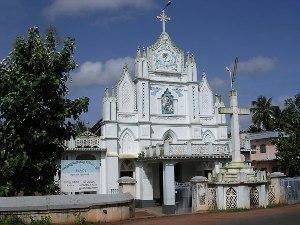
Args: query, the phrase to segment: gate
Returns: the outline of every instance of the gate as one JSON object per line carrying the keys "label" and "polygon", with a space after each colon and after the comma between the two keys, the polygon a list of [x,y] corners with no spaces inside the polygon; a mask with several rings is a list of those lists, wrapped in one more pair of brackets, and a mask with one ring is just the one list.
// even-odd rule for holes
{"label": "gate", "polygon": [[300,203],[300,177],[296,177],[292,178],[288,177],[290,178],[285,178],[281,180],[281,187],[284,189],[285,193],[285,197],[288,204]]}
{"label": "gate", "polygon": [[175,186],[175,197],[176,213],[184,213],[191,212],[192,202],[192,195],[191,186],[189,182],[183,183],[177,183],[176,181]]}

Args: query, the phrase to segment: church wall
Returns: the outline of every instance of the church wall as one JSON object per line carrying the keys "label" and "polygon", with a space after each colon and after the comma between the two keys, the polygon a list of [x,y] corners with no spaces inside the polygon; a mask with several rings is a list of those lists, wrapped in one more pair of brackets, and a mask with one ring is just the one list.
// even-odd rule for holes
{"label": "church wall", "polygon": [[152,125],[152,132],[153,130],[152,136],[152,140],[163,140],[163,136],[166,132],[170,130],[170,131],[174,132],[176,136],[176,140],[180,142],[181,141],[185,141],[188,139],[190,139],[190,128],[186,126],[182,126],[160,125]]}

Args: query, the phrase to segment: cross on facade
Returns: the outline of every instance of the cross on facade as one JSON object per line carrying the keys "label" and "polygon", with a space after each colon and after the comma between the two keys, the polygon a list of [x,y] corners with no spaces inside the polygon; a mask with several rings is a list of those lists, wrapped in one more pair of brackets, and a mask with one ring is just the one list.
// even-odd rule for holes
{"label": "cross on facade", "polygon": [[159,19],[162,23],[163,34],[164,32],[165,34],[165,26],[166,22],[171,20],[170,17],[169,17],[165,14],[165,10],[162,10],[162,12],[158,17],[157,15],[157,19]]}
{"label": "cross on facade", "polygon": [[240,141],[239,130],[240,132],[239,125],[239,115],[248,115],[250,114],[250,110],[246,108],[238,108],[237,94],[237,90],[232,90],[229,92],[230,100],[230,107],[228,108],[225,107],[219,108],[219,113],[222,114],[229,114],[231,118],[231,131],[232,157],[232,161],[235,162],[241,162],[240,147]]}

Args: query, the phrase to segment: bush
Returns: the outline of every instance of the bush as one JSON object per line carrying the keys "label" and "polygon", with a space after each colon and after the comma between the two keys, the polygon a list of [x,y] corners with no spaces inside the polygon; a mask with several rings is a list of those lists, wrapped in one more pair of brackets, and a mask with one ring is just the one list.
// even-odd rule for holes
{"label": "bush", "polygon": [[25,224],[19,217],[15,216],[6,216],[8,217],[1,218],[0,221],[0,225],[25,225]]}
{"label": "bush", "polygon": [[[0,225],[27,225],[23,220],[16,216],[8,216],[1,219],[0,220]],[[31,223],[30,221],[29,225],[52,225],[50,217],[44,217],[40,220],[34,220],[32,217],[31,219]]]}

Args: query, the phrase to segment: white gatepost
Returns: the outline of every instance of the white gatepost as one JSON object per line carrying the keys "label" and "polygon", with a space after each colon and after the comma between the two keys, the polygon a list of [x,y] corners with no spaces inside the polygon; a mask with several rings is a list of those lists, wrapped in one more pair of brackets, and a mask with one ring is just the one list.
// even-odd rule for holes
{"label": "white gatepost", "polygon": [[163,206],[163,213],[166,214],[174,214],[175,212],[175,179],[174,166],[175,162],[163,162],[163,201],[164,199]]}
{"label": "white gatepost", "polygon": [[193,177],[190,181],[192,186],[192,212],[195,212],[201,210],[207,210],[209,209],[208,202],[208,180],[206,177],[200,176],[195,176],[197,177]]}
{"label": "white gatepost", "polygon": [[136,193],[135,192],[135,187],[136,181],[135,179],[131,177],[125,176],[126,177],[122,177],[118,179],[119,187],[119,191],[122,193],[129,193],[135,198]]}

